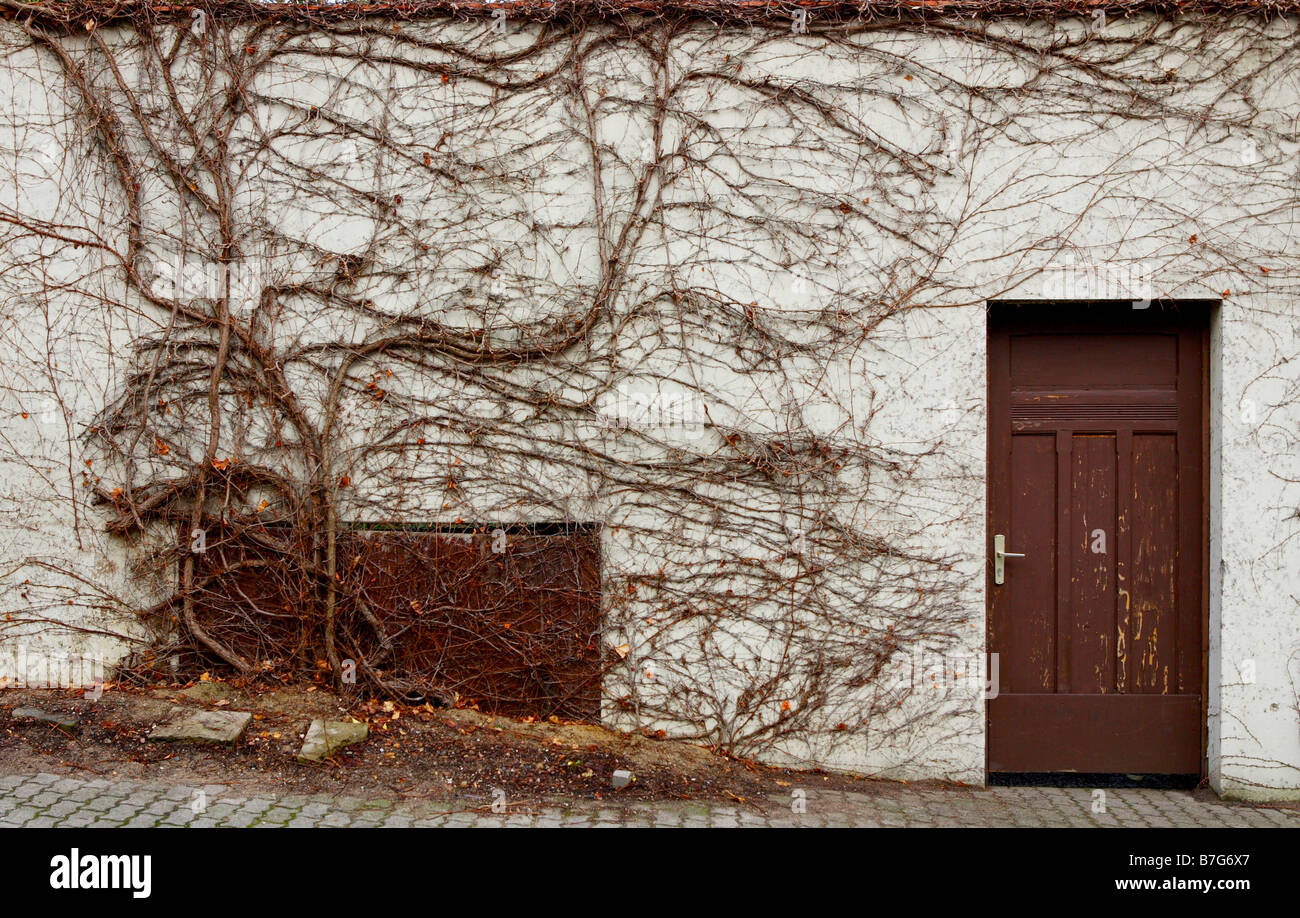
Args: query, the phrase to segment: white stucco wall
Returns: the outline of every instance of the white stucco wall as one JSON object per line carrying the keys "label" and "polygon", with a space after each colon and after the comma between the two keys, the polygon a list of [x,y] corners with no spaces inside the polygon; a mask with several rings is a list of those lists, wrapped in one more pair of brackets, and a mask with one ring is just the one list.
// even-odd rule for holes
{"label": "white stucco wall", "polygon": [[[900,29],[860,35],[858,52],[797,36],[750,51],[744,28],[714,51],[678,44],[679,61],[736,54],[755,79],[826,87],[881,137],[939,170],[931,183],[874,174],[869,151],[850,163],[799,154],[799,126],[778,106],[751,111],[724,89],[692,103],[700,118],[761,148],[790,144],[747,165],[807,176],[808,197],[784,202],[793,208],[828,195],[872,202],[879,232],[869,238],[832,236],[796,270],[777,252],[737,258],[723,226],[707,232],[664,231],[643,248],[630,288],[672,269],[699,272],[736,299],[802,307],[848,287],[919,306],[888,318],[828,372],[834,389],[818,420],[851,447],[895,450],[910,457],[907,477],[878,476],[838,512],[913,549],[951,560],[948,660],[985,652],[986,305],[990,300],[1161,297],[1219,300],[1211,343],[1210,777],[1217,791],[1237,797],[1300,796],[1300,324],[1295,111],[1300,110],[1300,86],[1282,49],[1295,42],[1296,22],[1280,17],[1251,37],[1210,26],[1165,27],[1166,48],[1134,57],[1134,72],[1208,73],[1234,59],[1221,77],[1171,102],[1190,109],[1220,91],[1225,119],[1198,132],[1178,117],[1087,107],[1101,92],[1070,72],[962,109],[953,106],[954,83],[1005,90],[1026,78],[1026,64],[1004,48]],[[3,610],[19,618],[37,602],[90,633],[13,628],[0,641],[112,656],[119,643],[95,632],[101,619],[129,632],[150,590],[126,572],[139,548],[105,537],[79,493],[84,458],[77,443],[43,435],[20,414],[53,384],[71,410],[66,423],[84,429],[123,369],[110,344],[153,319],[113,315],[87,327],[84,306],[60,291],[30,296],[30,240],[11,230],[1,253],[8,298],[0,349],[14,396],[0,421],[0,569]],[[543,93],[530,96],[532,130],[544,141],[507,210],[566,225],[539,245],[462,201],[466,219],[444,247],[457,254],[487,240],[515,253],[516,271],[550,283],[556,298],[596,283],[591,194],[573,165],[587,155],[551,129],[574,114]],[[893,715],[905,730],[869,730],[844,741],[790,738],[763,752],[768,759],[901,777],[984,781],[984,704],[981,691],[963,683],[944,693],[917,692]],[[40,156],[96,155],[69,121],[62,96],[41,87],[59,80],[49,59],[7,22],[0,29],[7,60],[0,72],[0,148],[13,166],[0,189],[0,207],[6,214],[74,214],[100,189],[76,169],[44,182],[18,176],[44,167]],[[525,499],[489,479],[455,513],[547,521],[560,514],[604,522],[603,562],[607,581],[663,565],[666,547],[643,534],[672,526],[672,510],[641,505],[625,491],[595,489],[558,468],[502,473],[541,489]],[[287,60],[258,89],[326,106],[364,123],[378,115],[364,91],[369,84],[396,88],[391,129],[425,139],[465,120],[474,86],[456,89],[380,66],[349,71],[349,94],[329,94],[320,59]],[[243,192],[271,197],[268,220],[340,254],[369,246],[400,264],[405,250],[368,219],[313,191],[294,194],[252,169]],[[713,343],[688,341],[654,356],[691,374],[738,426],[772,429],[781,407],[764,381],[734,372]],[[656,610],[624,599],[610,609],[610,628],[631,645],[626,680],[607,685],[609,696],[666,691],[637,682],[638,667],[657,650],[640,646],[637,622]],[[357,518],[442,517],[439,495],[373,492],[357,498]],[[779,555],[799,508],[766,506],[770,529],[754,528],[752,551]],[[633,88],[649,81],[647,65],[630,52],[605,59],[609,80]],[[634,151],[645,140],[640,126],[613,117],[600,128],[604,142]],[[436,285],[419,279],[408,288],[376,290],[381,303],[421,301]],[[612,168],[606,178],[607,207],[628,199],[631,176]],[[913,264],[914,251],[899,239],[945,238],[933,262]],[[609,702],[605,719],[614,727],[655,726]],[[427,29],[460,40],[483,24],[436,22]],[[993,29],[1043,38],[1047,24],[1001,23]],[[874,691],[837,699],[831,724]],[[930,220],[929,226],[890,225],[891,209]],[[119,284],[112,270],[100,269],[81,289]],[[318,155],[361,167],[365,157],[327,149]],[[383,189],[415,200],[400,172]],[[472,410],[474,394],[449,387],[445,396]],[[691,192],[725,193],[715,175]],[[526,42],[534,27],[520,23],[507,41]],[[1049,90],[1073,93],[1078,105],[1068,111]],[[1149,24],[1140,17],[1111,27],[1136,33]],[[1085,22],[1050,27],[1082,36]],[[616,454],[618,437],[602,434],[600,442]],[[1140,282],[1101,288],[1099,278]],[[288,117],[269,105],[266,124]],[[1248,89],[1230,80],[1250,71]],[[433,193],[429,210],[450,206]],[[121,232],[109,218],[96,231]],[[704,539],[696,559],[716,550]],[[167,223],[165,202],[152,216]]]}

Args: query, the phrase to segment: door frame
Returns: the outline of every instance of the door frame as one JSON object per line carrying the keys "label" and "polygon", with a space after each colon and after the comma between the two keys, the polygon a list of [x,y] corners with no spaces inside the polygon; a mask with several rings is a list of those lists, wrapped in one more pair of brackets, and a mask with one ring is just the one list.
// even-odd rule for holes
{"label": "door frame", "polygon": [[[1209,725],[1211,541],[1213,505],[1211,501],[1211,330],[1223,301],[1216,299],[1183,299],[1163,298],[1150,301],[1149,309],[1175,310],[1194,319],[1200,342],[1201,360],[1201,464],[1200,487],[1202,506],[1199,546],[1201,555],[1200,623],[1201,693],[1200,737],[1200,778],[1203,782],[1209,775],[1208,760]],[[985,585],[984,606],[986,655],[990,646],[991,606],[994,584],[992,552],[993,527],[993,487],[991,465],[994,443],[993,415],[994,379],[990,342],[994,313],[1025,309],[1025,318],[1041,318],[1041,311],[1049,308],[1072,323],[1087,324],[1089,310],[1098,309],[1110,311],[1133,307],[1133,300],[997,299],[986,302],[985,345],[986,382],[985,481]],[[984,716],[984,779],[987,786],[989,777],[989,715],[986,701]]]}

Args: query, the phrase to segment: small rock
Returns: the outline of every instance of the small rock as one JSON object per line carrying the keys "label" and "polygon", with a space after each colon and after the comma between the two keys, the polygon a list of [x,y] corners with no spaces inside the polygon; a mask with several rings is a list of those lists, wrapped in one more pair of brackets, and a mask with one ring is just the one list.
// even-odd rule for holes
{"label": "small rock", "polygon": [[368,725],[363,723],[323,721],[318,719],[311,722],[298,757],[299,762],[319,762],[346,746],[363,741],[368,737]]}
{"label": "small rock", "polygon": [[252,719],[251,713],[230,711],[192,711],[178,707],[170,710],[168,717],[149,734],[149,740],[156,741],[229,744],[238,740]]}
{"label": "small rock", "polygon": [[58,713],[49,713],[37,708],[29,707],[19,707],[12,710],[12,716],[17,719],[35,720],[39,722],[48,723],[65,730],[75,730],[79,723],[79,719],[73,715]]}
{"label": "small rock", "polygon": [[215,701],[229,699],[231,692],[225,684],[212,682],[200,682],[188,688],[179,691],[178,694],[190,700],[207,703]]}
{"label": "small rock", "polygon": [[613,771],[612,784],[615,789],[623,789],[630,785],[634,780],[634,776],[631,771],[621,769]]}

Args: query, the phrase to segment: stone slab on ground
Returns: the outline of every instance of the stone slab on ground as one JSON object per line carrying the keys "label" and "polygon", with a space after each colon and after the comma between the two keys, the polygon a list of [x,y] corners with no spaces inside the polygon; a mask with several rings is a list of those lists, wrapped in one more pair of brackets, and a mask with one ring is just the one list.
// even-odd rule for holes
{"label": "stone slab on ground", "polygon": [[79,717],[69,714],[47,712],[41,709],[32,707],[17,707],[11,713],[15,719],[26,719],[51,724],[61,729],[70,730],[75,729],[79,723]]}
{"label": "stone slab on ground", "polygon": [[363,723],[327,721],[318,719],[312,721],[310,725],[298,756],[299,762],[319,762],[345,746],[364,741],[368,735],[368,725]]}
{"label": "stone slab on ground", "polygon": [[167,718],[153,729],[148,738],[152,741],[229,744],[238,740],[251,721],[252,713],[233,711],[193,711],[185,708],[177,707],[171,710]]}

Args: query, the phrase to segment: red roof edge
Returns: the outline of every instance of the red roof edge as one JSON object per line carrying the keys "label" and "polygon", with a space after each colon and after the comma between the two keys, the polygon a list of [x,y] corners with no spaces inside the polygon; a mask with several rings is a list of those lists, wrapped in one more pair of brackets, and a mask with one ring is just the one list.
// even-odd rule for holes
{"label": "red roof edge", "polygon": [[269,19],[325,23],[376,17],[411,19],[486,17],[503,8],[513,20],[591,20],[645,16],[660,18],[701,18],[719,22],[732,21],[790,20],[797,9],[808,10],[810,30],[820,23],[897,18],[914,19],[930,16],[997,18],[1063,18],[1101,9],[1116,17],[1147,11],[1188,14],[1257,13],[1275,15],[1300,12],[1300,0],[1053,0],[791,0],[535,0],[345,0],[341,2],[260,2],[256,0],[217,0],[189,3],[162,3],[145,0],[54,0],[47,2],[0,0],[0,15],[49,24],[78,25],[85,28],[116,21],[186,18],[196,9],[225,20]]}

